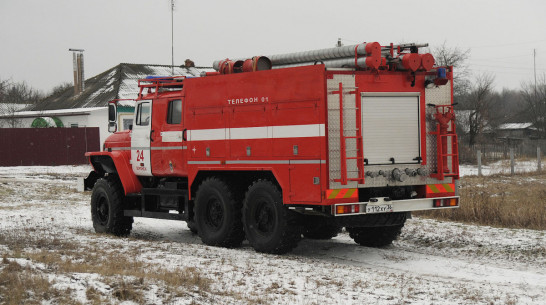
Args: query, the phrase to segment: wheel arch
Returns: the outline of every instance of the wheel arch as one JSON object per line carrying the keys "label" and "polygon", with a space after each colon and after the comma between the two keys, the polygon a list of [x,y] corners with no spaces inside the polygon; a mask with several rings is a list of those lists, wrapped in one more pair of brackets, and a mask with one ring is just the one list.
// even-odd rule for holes
{"label": "wheel arch", "polygon": [[86,154],[90,162],[94,169],[94,172],[98,174],[98,177],[102,177],[108,174],[117,174],[121,182],[125,195],[132,193],[136,193],[141,192],[142,186],[136,175],[135,175],[129,162],[130,158],[126,155],[129,155],[120,151],[114,151],[112,152],[106,152],[90,153]]}

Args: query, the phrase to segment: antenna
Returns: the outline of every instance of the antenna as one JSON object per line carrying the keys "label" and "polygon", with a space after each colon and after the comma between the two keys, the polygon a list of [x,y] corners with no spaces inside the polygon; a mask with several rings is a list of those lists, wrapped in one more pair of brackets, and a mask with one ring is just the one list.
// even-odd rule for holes
{"label": "antenna", "polygon": [[171,66],[171,75],[174,76],[174,21],[173,17],[174,5],[174,0],[171,0],[171,55],[172,59]]}

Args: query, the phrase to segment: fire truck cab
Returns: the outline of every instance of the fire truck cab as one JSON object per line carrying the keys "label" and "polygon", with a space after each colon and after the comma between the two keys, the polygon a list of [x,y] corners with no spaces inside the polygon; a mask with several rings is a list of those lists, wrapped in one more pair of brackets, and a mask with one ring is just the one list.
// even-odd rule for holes
{"label": "fire truck cab", "polygon": [[[219,64],[219,73],[196,78],[174,77],[140,79],[132,130],[114,133],[105,143],[103,151],[86,153],[94,170],[86,180],[86,187],[93,190],[91,201],[92,219],[96,231],[124,235],[130,234],[134,216],[184,221],[208,245],[237,247],[246,239],[257,252],[286,253],[296,246],[301,237],[327,239],[336,236],[344,226],[356,243],[366,246],[385,246],[395,240],[412,211],[453,208],[459,205],[456,187],[458,180],[458,151],[455,131],[452,94],[453,72],[451,67],[434,67],[429,54],[418,54],[415,48],[395,46],[381,47],[375,42],[372,47],[365,45],[364,63],[359,66],[359,55],[354,58],[355,68],[333,67],[329,61],[260,70],[259,57],[245,62],[248,71],[237,61],[224,61]],[[111,117],[115,117],[115,102],[110,108]]]}

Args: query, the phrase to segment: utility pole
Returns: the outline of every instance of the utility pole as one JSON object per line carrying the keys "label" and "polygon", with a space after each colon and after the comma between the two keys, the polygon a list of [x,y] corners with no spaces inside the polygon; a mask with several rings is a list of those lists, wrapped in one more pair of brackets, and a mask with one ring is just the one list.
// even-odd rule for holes
{"label": "utility pole", "polygon": [[535,88],[535,99],[537,95],[537,85],[536,68],[536,49],[534,49],[534,72]]}
{"label": "utility pole", "polygon": [[172,59],[171,66],[171,75],[174,76],[174,21],[173,17],[174,5],[174,0],[171,0],[171,55]]}

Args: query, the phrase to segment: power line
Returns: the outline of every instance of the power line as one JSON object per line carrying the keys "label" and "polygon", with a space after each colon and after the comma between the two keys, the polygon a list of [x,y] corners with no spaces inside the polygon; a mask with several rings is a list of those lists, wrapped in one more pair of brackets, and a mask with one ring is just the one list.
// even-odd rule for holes
{"label": "power line", "polygon": [[[522,70],[526,70],[528,71],[533,69],[534,68],[526,67],[519,67],[507,66],[491,65],[475,64],[471,64],[471,66],[477,66],[493,68],[509,69]],[[546,71],[546,69],[538,69],[541,70]]]}
{"label": "power line", "polygon": [[469,69],[470,72],[475,72],[473,73],[480,72],[485,72],[494,74],[498,74],[517,75],[525,75],[530,76],[532,72],[520,72],[508,71],[504,71],[485,69]]}
{"label": "power line", "polygon": [[524,42],[510,43],[502,44],[490,45],[474,46],[469,47],[471,48],[481,48],[498,47],[507,46],[518,45],[536,43],[534,44],[539,43],[546,42],[546,39],[542,40],[540,40]]}
{"label": "power line", "polygon": [[510,60],[506,60],[484,59],[471,58],[470,57],[469,62],[490,63],[495,64],[499,63],[504,64],[513,64],[524,61],[529,59],[528,56],[522,57],[520,55],[520,59],[518,60],[514,59]]}

